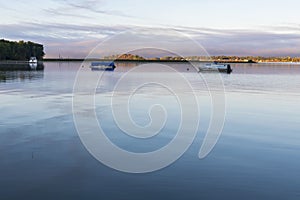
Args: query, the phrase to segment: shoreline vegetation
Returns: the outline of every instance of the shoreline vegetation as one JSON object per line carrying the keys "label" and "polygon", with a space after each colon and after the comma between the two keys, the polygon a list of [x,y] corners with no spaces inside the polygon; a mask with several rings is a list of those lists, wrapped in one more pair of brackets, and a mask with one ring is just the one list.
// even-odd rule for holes
{"label": "shoreline vegetation", "polygon": [[[94,61],[105,61],[126,62],[177,62],[201,62],[205,63],[209,62],[228,63],[298,63],[300,62],[300,58],[290,60],[282,59],[276,57],[272,58],[260,59],[261,60],[255,59],[248,60],[246,59],[233,59],[235,60],[227,59],[215,59],[214,56],[210,59],[184,59],[186,58],[180,59],[118,59],[96,58],[90,58],[86,59],[82,58],[48,58],[38,59],[38,62],[44,62],[42,61],[49,62],[73,62]],[[30,61],[22,59],[24,60],[0,60],[0,64],[22,64],[27,63]]]}
{"label": "shoreline vegetation", "polygon": [[21,40],[22,41],[10,41],[2,39],[0,41],[0,60],[3,61],[9,60],[20,61],[28,61],[31,57],[35,57],[39,60],[43,59],[43,58],[45,54],[43,45],[29,41],[26,42]]}
{"label": "shoreline vegetation", "polygon": [[237,56],[214,56],[208,57],[198,56],[178,57],[164,56],[166,57],[144,58],[138,55],[126,54],[121,55],[116,55],[100,58],[86,58],[88,59],[80,58],[46,58],[42,61],[60,61],[64,62],[79,61],[105,61],[128,62],[207,62],[230,63],[253,63],[276,62],[285,62],[287,63],[300,62],[300,57],[264,57],[256,56],[258,57],[250,56],[245,56],[241,57]]}

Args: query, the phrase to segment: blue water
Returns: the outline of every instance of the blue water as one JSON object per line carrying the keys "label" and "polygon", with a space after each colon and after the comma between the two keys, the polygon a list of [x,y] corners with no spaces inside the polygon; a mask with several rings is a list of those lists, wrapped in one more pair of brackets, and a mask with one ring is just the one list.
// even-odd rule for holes
{"label": "blue water", "polygon": [[[300,199],[300,92],[300,66],[291,64],[233,64],[233,74],[221,74],[224,83],[226,98],[226,116],[223,131],[215,147],[209,155],[203,159],[198,159],[198,153],[211,118],[211,103],[209,94],[202,79],[191,70],[187,71],[186,64],[170,64],[189,80],[197,96],[200,112],[200,123],[195,140],[182,157],[168,167],[150,173],[140,174],[125,173],[110,168],[95,159],[84,147],[77,133],[73,119],[72,108],[73,87],[76,74],[82,63],[77,62],[63,63],[51,62],[44,62],[44,70],[18,71],[0,71],[0,199],[143,199]],[[109,99],[119,78],[134,67],[135,63],[118,63],[115,71],[105,73],[97,89],[96,102],[96,114],[104,130],[110,133],[109,138],[120,147],[133,152],[148,152],[163,147],[172,139],[180,121],[177,115],[180,111],[173,95],[156,85],[148,85],[132,99],[131,112],[133,120],[140,125],[146,125],[149,121],[147,110],[152,103],[158,102],[164,105],[169,113],[166,125],[161,134],[147,140],[135,139],[121,133],[112,118]],[[157,76],[171,77],[171,75],[154,71],[137,74],[137,79],[126,84],[125,88],[133,88],[138,78]],[[206,78],[213,82],[214,74],[206,74]],[[220,90],[219,86],[212,84],[212,90]],[[175,82],[173,87],[181,87]],[[122,98],[122,90],[117,94]],[[189,95],[191,91],[181,91]]]}

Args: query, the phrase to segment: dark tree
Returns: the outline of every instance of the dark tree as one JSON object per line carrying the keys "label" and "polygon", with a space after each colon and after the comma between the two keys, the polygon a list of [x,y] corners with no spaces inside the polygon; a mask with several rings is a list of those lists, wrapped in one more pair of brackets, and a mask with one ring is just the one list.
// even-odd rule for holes
{"label": "dark tree", "polygon": [[29,41],[28,42],[20,41],[18,42],[14,41],[10,41],[2,39],[0,41],[0,60],[29,60],[29,58],[34,56],[35,57],[39,60],[43,59],[44,54],[45,56],[43,45]]}

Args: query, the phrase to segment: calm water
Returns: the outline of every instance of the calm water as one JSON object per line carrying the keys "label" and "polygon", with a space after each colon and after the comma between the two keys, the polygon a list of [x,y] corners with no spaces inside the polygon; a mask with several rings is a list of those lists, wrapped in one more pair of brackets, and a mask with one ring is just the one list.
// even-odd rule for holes
{"label": "calm water", "polygon": [[[73,121],[72,108],[73,86],[77,70],[81,67],[81,63],[60,63],[44,63],[44,70],[0,71],[0,115],[0,199],[151,199],[300,199],[300,65],[278,64],[241,64],[233,65],[234,73],[221,75],[225,86],[226,102],[226,116],[223,132],[213,151],[204,159],[198,159],[198,152],[209,124],[211,109],[210,97],[203,80],[184,64],[170,64],[189,80],[197,97],[200,113],[200,124],[196,139],[182,157],[170,166],[155,172],[143,174],[130,174],[117,171],[102,164],[92,157],[81,143]],[[169,114],[162,134],[144,141],[131,138],[121,133],[112,119],[109,100],[119,79],[135,65],[134,63],[118,63],[115,72],[105,72],[97,90],[96,101],[96,113],[103,128],[109,133],[108,137],[120,147],[135,152],[148,152],[162,147],[170,141],[180,121],[178,103],[172,94],[153,84],[139,90],[133,101],[131,109],[132,118],[140,125],[146,125],[149,121],[147,110],[154,102],[164,104]],[[151,76],[173,77],[169,74],[152,71],[138,74],[123,87],[124,91],[117,91],[120,98],[125,90],[136,86],[136,81]],[[205,78],[212,83],[212,90],[220,90],[219,86],[214,84],[214,74],[206,74]],[[179,83],[174,83],[174,87],[180,87]],[[191,91],[180,91],[187,94]]]}

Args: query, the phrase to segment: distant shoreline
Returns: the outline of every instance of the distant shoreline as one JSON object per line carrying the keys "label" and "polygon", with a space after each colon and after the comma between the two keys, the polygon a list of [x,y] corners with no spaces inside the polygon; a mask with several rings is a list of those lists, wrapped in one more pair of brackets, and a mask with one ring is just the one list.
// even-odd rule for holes
{"label": "distant shoreline", "polygon": [[251,60],[237,60],[239,61],[233,60],[213,60],[215,59],[209,60],[157,60],[147,59],[143,60],[131,59],[100,59],[94,58],[90,59],[76,58],[68,58],[64,59],[60,58],[46,58],[42,60],[48,62],[74,62],[93,61],[105,61],[124,62],[135,62],[154,63],[167,63],[165,62],[172,63],[176,63],[195,62],[206,63],[210,62],[227,63],[233,63],[231,64],[238,63],[242,63],[240,64],[246,63],[244,64],[250,63],[248,64],[254,63],[252,64],[259,63],[298,63],[300,62],[282,61],[259,61],[259,62]]}
{"label": "distant shoreline", "polygon": [[[244,64],[251,63],[249,64],[254,63],[252,64],[259,63],[287,63],[285,64],[292,63],[298,63],[300,62],[282,61],[262,61],[258,62],[250,60],[249,61],[245,61],[239,60],[240,61],[230,60],[200,60],[202,61],[196,60],[157,60],[147,59],[143,60],[129,59],[98,59],[94,58],[94,59],[73,58],[72,58],[46,58],[42,60],[37,61],[40,63],[41,62],[73,62],[94,61],[104,61],[125,62],[129,62],[150,63],[180,63],[193,62],[206,63],[210,62],[227,63],[233,63],[231,64],[238,63]],[[0,64],[24,64],[29,63],[28,61],[18,60],[0,60]]]}
{"label": "distant shoreline", "polygon": [[[72,62],[81,61],[79,62],[88,61],[106,61],[125,62],[141,62],[150,63],[148,62],[155,63],[161,63],[166,62],[175,63],[182,62],[180,63],[189,62],[201,62],[205,63],[210,62],[214,62],[213,60],[205,60],[201,61],[197,60],[155,60],[147,59],[143,60],[127,59],[114,59],[116,60],[110,59],[79,59],[71,58],[67,59],[51,58],[47,58],[42,60],[48,62]],[[251,61],[215,61],[215,62],[222,63],[255,63],[257,62]]]}

